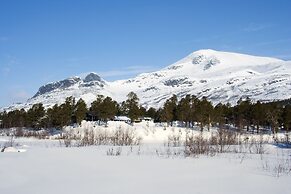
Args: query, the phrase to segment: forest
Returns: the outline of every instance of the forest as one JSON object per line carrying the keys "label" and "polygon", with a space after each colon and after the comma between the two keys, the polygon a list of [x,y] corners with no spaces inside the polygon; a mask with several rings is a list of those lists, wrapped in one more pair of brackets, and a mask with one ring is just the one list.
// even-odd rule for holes
{"label": "forest", "polygon": [[155,122],[166,122],[169,127],[177,120],[184,127],[190,128],[195,126],[199,126],[201,131],[208,130],[212,126],[216,126],[220,128],[227,128],[231,127],[236,130],[244,130],[259,133],[265,131],[276,133],[279,131],[289,131],[291,127],[291,107],[290,100],[277,101],[265,103],[258,101],[254,103],[250,98],[240,99],[235,106],[219,103],[214,106],[206,97],[198,98],[194,95],[187,95],[180,99],[175,95],[165,101],[164,105],[160,109],[151,108],[146,108],[140,105],[138,96],[133,91],[127,95],[127,99],[121,103],[114,101],[111,97],[100,95],[97,96],[96,100],[92,102],[89,108],[83,99],[76,100],[72,97],[67,97],[64,103],[59,105],[56,104],[52,107],[46,109],[41,103],[35,104],[28,110],[23,109],[0,113],[1,128],[7,128],[18,127],[34,129],[35,130],[57,128],[61,129],[62,127],[74,124],[80,124],[82,120],[97,121],[107,122],[114,119],[114,116],[128,116],[133,124],[139,117],[149,117],[153,118]]}

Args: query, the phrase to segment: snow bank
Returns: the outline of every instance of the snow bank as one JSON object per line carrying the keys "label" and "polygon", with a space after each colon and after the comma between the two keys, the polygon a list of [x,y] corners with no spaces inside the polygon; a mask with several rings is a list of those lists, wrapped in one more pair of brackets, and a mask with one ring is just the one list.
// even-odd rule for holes
{"label": "snow bank", "polygon": [[26,152],[26,149],[18,149],[14,147],[5,147],[7,148],[3,148],[3,152],[15,152],[13,153],[18,152]]}
{"label": "snow bank", "polygon": [[[106,127],[103,123],[101,126],[98,122],[86,121],[82,121],[81,125],[73,127],[69,126],[65,128],[65,131],[69,131],[81,135],[87,130],[91,130],[95,132],[95,134],[102,133],[113,133],[118,130],[122,130],[124,131],[128,130],[134,132],[136,136],[142,139],[141,143],[166,143],[169,138],[173,137],[178,138],[182,141],[186,141],[185,140],[187,136],[193,136],[201,135],[205,138],[209,139],[213,134],[217,133],[217,128],[211,127],[209,131],[206,128],[201,134],[200,128],[196,126],[193,128],[185,128],[173,126],[173,127],[169,126],[165,123],[156,123],[149,121],[144,121],[139,123],[129,124],[125,122],[121,121],[109,121]],[[285,134],[279,133],[274,136],[267,134],[262,135],[258,134],[241,134],[240,136],[241,140],[255,141],[259,141],[261,140],[265,142],[273,143],[275,139],[281,140],[285,138]]]}
{"label": "snow bank", "polygon": [[[144,121],[139,123],[129,124],[125,122],[119,121],[108,121],[107,126],[103,125],[99,125],[98,122],[86,121],[82,121],[81,125],[76,127],[66,127],[64,131],[70,131],[76,134],[83,134],[87,130],[92,130],[96,133],[113,133],[118,130],[122,130],[124,131],[129,130],[134,132],[136,136],[140,137],[142,139],[142,143],[163,143],[167,142],[169,137],[174,136],[179,136],[181,140],[185,140],[187,134],[200,134],[200,131],[196,130],[178,127],[169,127],[165,124],[156,123],[149,121]],[[203,136],[210,137],[211,133],[216,130],[212,128],[209,132],[207,131],[203,132]]]}

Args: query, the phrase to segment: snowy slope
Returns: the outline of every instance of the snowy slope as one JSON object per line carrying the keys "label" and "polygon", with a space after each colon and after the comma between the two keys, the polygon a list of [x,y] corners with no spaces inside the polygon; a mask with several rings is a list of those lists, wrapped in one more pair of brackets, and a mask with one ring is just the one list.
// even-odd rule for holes
{"label": "snowy slope", "polygon": [[278,59],[252,56],[234,53],[220,52],[212,50],[201,50],[191,54],[183,59],[157,72],[142,74],[133,79],[115,82],[110,85],[116,93],[126,92],[126,88],[130,88],[137,93],[145,105],[157,107],[162,105],[165,99],[169,98],[173,93],[179,96],[183,96],[187,94],[193,94],[199,97],[206,96],[215,103],[220,102],[228,102],[235,104],[240,97],[249,97],[254,100],[266,100],[281,99],[290,97],[291,91],[291,62],[286,62]]}
{"label": "snowy slope", "polygon": [[126,80],[119,80],[112,82],[108,82],[99,77],[97,74],[91,73],[83,79],[76,77],[67,79],[57,82],[51,83],[41,87],[36,95],[23,104],[12,105],[9,109],[18,108],[26,108],[37,102],[41,102],[46,106],[50,106],[56,103],[62,103],[66,97],[71,96],[78,98],[82,98],[89,104],[95,99],[97,94],[101,94],[109,96],[118,101],[126,100],[126,94],[133,90],[138,95],[142,104],[147,107],[151,106],[156,107],[160,107],[164,101],[174,94],[176,94],[180,97],[190,93],[199,97],[206,96],[215,104],[219,102],[235,104],[240,97],[249,97],[254,101],[258,100],[269,101],[277,99],[285,99],[291,97],[291,61],[284,61],[279,59],[264,57],[253,56],[235,53],[217,51],[208,49],[209,50],[200,50],[192,53],[186,57],[167,67],[155,72],[141,74],[134,78]]}

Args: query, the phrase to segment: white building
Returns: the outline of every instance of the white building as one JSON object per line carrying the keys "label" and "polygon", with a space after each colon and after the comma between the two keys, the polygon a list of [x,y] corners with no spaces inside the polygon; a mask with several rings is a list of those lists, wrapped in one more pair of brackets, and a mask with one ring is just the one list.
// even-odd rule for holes
{"label": "white building", "polygon": [[125,116],[115,116],[114,119],[114,121],[122,121],[128,123],[132,122],[131,121],[131,119]]}
{"label": "white building", "polygon": [[155,120],[150,117],[144,117],[143,116],[142,121],[153,121]]}
{"label": "white building", "polygon": [[133,122],[137,122],[138,124],[138,122],[147,121],[153,122],[155,120],[150,117],[140,117]]}

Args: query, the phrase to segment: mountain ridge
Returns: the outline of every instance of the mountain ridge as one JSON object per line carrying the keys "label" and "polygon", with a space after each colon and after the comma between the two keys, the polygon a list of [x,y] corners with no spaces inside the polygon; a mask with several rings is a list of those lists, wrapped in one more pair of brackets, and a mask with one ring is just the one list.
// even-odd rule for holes
{"label": "mountain ridge", "polygon": [[100,94],[111,97],[119,102],[125,100],[126,94],[133,90],[139,97],[143,106],[156,108],[161,107],[164,101],[174,94],[177,94],[179,98],[189,94],[195,95],[200,98],[205,95],[208,98],[215,104],[219,102],[235,104],[239,98],[249,97],[254,100],[269,101],[278,99],[280,100],[290,98],[291,94],[291,61],[285,61],[280,59],[242,54],[238,53],[219,51],[208,49],[203,49],[191,53],[180,60],[158,71],[140,74],[133,78],[109,82],[101,78],[98,74],[91,72],[82,78],[77,76],[46,84],[40,87],[37,93],[25,103],[12,105],[3,110],[19,108],[28,108],[33,104],[40,102],[49,107],[53,105],[62,103],[66,97],[71,96],[84,99],[88,105]]}

